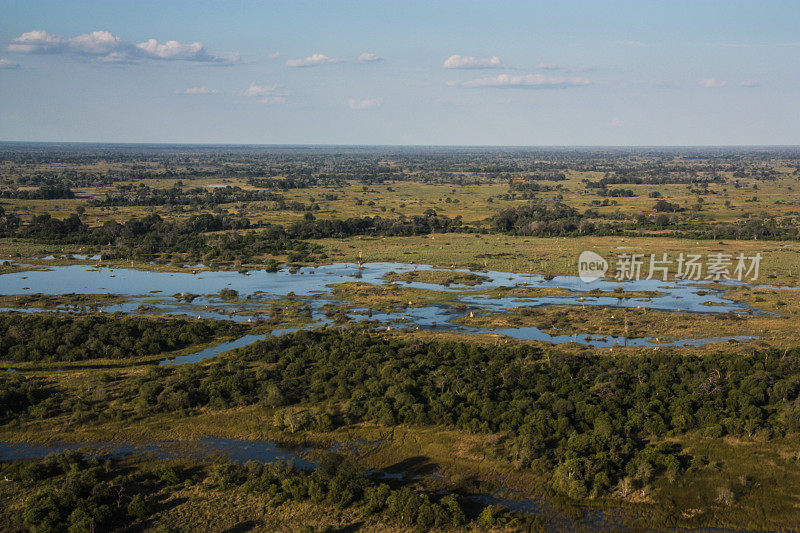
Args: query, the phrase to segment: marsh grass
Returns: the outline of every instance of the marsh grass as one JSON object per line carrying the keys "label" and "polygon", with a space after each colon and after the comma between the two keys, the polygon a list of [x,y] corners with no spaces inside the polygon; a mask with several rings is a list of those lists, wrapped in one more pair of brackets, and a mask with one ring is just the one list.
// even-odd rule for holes
{"label": "marsh grass", "polygon": [[375,285],[363,282],[349,282],[345,283],[330,285],[334,298],[344,299],[355,306],[376,309],[382,309],[402,307],[419,307],[431,305],[432,303],[452,300],[454,295],[448,292],[406,287],[399,284],[381,285]]}

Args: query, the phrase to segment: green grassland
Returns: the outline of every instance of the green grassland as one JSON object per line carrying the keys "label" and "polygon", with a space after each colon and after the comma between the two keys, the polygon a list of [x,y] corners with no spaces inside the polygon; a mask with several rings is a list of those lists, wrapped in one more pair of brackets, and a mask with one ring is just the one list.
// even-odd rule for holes
{"label": "green grassland", "polygon": [[[577,275],[578,257],[583,250],[593,251],[606,258],[610,265],[609,275],[614,275],[615,263],[613,259],[619,254],[645,254],[648,260],[653,253],[658,259],[665,253],[675,261],[680,253],[705,255],[717,253],[754,255],[759,252],[762,256],[759,281],[768,284],[796,286],[800,283],[800,243],[764,241],[702,241],[687,239],[648,237],[614,237],[592,236],[565,238],[549,238],[488,234],[489,235],[452,233],[409,237],[381,237],[363,236],[344,239],[321,239],[330,261],[351,262],[375,262],[392,261],[421,264],[429,264],[441,267],[484,269],[545,275]],[[676,267],[675,262],[670,267],[670,273],[674,275]]]}

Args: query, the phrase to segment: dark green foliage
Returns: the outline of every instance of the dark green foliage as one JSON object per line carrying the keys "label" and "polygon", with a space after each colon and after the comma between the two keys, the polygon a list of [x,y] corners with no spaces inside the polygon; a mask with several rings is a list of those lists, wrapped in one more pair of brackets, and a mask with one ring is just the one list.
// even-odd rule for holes
{"label": "dark green foliage", "polygon": [[[264,393],[264,383],[288,405],[335,400],[341,411],[330,421],[340,423],[370,420],[389,425],[399,423],[452,426],[471,431],[507,432],[506,454],[519,466],[554,470],[554,484],[558,490],[575,497],[606,492],[626,475],[644,484],[657,475],[683,471],[687,459],[672,445],[647,443],[651,440],[698,430],[714,437],[725,435],[753,436],[756,432],[779,433],[797,430],[798,371],[800,367],[800,352],[767,351],[753,355],[727,354],[699,357],[663,351],[632,356],[599,357],[548,353],[546,357],[539,348],[525,346],[495,347],[449,342],[410,342],[372,334],[331,330],[299,333],[263,341],[239,351],[244,359],[271,363],[269,370],[214,364],[202,378],[198,372],[180,372],[168,390],[184,390],[200,403],[239,405],[258,401]],[[318,429],[312,415],[287,409],[289,429]]]}
{"label": "dark green foliage", "polygon": [[210,320],[154,319],[145,317],[92,315],[81,316],[58,314],[31,314],[11,312],[0,314],[0,359],[14,361],[76,361],[99,358],[117,359],[159,354],[210,340],[216,337],[244,333],[246,326],[227,322]]}
{"label": "dark green foliage", "polygon": [[[652,209],[656,214],[646,213],[639,214],[634,222],[625,221],[613,216],[602,217],[596,210],[587,210],[581,214],[574,208],[561,203],[550,204],[539,201],[516,207],[502,210],[489,219],[493,231],[504,233],[550,237],[554,236],[609,235],[624,235],[634,231],[642,235],[641,230],[671,230],[671,236],[686,238],[711,239],[727,238],[746,239],[752,238],[777,240],[786,239],[797,239],[800,235],[800,229],[793,219],[760,219],[755,217],[724,224],[709,224],[684,215],[685,209],[665,200],[658,200]],[[617,191],[611,196],[628,196],[627,192]],[[607,198],[602,205],[610,205]]]}
{"label": "dark green foliage", "polygon": [[[247,219],[208,214],[194,215],[183,221],[166,221],[156,214],[140,218],[131,218],[124,225],[112,220],[99,227],[91,228],[82,222],[79,216],[74,214],[61,220],[47,214],[34,217],[30,223],[17,229],[14,235],[40,242],[103,245],[115,245],[115,251],[104,253],[104,259],[125,258],[145,258],[164,253],[181,253],[203,256],[205,260],[247,260],[259,255],[272,255],[289,254],[291,261],[304,261],[313,259],[312,254],[321,254],[322,248],[299,239],[352,236],[357,235],[416,235],[464,230],[460,216],[452,219],[429,209],[424,215],[391,219],[376,217],[351,218],[344,220],[316,220],[309,212],[303,220],[284,226],[269,224],[254,227]],[[241,234],[235,230],[251,230]]]}
{"label": "dark green foliage", "polygon": [[636,197],[635,193],[630,189],[618,188],[612,189],[602,189],[598,192],[600,196],[609,197]]}
{"label": "dark green foliage", "polygon": [[0,205],[0,236],[4,236],[12,233],[19,227],[20,223],[20,219],[17,215],[10,213],[6,212],[2,205]]}
{"label": "dark green foliage", "polygon": [[54,184],[42,184],[39,188],[32,190],[6,189],[0,191],[0,198],[19,199],[27,200],[38,199],[50,200],[51,199],[70,199],[75,198],[75,195],[68,185],[60,183]]}
{"label": "dark green foliage", "polygon": [[59,476],[58,482],[44,483],[45,487],[40,489],[28,499],[23,515],[24,525],[34,531],[91,531],[113,522],[115,500],[112,487],[103,479],[104,473],[96,459],[86,459],[80,453],[68,452],[33,463],[22,463],[22,467],[16,473],[21,474],[18,479],[25,482],[33,481],[23,475],[37,468],[40,481]]}
{"label": "dark green foliage", "polygon": [[657,212],[677,212],[682,211],[682,208],[678,205],[674,203],[669,202],[665,200],[658,200],[655,204],[653,209]]}
{"label": "dark green foliage", "polygon": [[12,372],[1,372],[0,377],[0,422],[4,422],[9,419],[17,417],[25,413],[29,413],[37,417],[45,417],[52,411],[57,411],[61,396],[52,388],[36,378],[28,378]]}
{"label": "dark green foliage", "polygon": [[186,191],[177,186],[170,188],[151,188],[144,184],[134,185],[133,184],[118,185],[114,191],[106,193],[106,198],[102,200],[93,200],[88,203],[92,206],[151,206],[174,205],[214,206],[220,204],[239,202],[270,201],[283,201],[283,197],[278,194],[264,191],[244,190],[239,187],[231,187],[193,188]]}
{"label": "dark green foliage", "polygon": [[[266,254],[277,255],[291,252],[298,256],[298,260],[310,260],[310,254],[321,252],[321,247],[304,242],[290,236],[280,226],[268,225],[257,232],[247,219],[208,214],[194,215],[183,221],[166,221],[156,214],[130,219],[124,224],[111,220],[98,227],[88,227],[75,213],[62,220],[46,214],[34,217],[29,224],[19,227],[12,235],[47,243],[65,243],[104,246],[113,246],[114,251],[105,252],[104,259],[126,258],[146,258],[165,253],[180,253],[202,256],[207,260],[215,259],[229,261],[250,259],[256,255]],[[252,230],[240,234],[239,230]]]}
{"label": "dark green foliage", "polygon": [[[450,529],[468,524],[467,511],[455,494],[431,494],[409,487],[393,488],[371,478],[352,461],[334,453],[323,453],[312,472],[301,471],[284,462],[264,464],[252,461],[242,465],[226,461],[201,463],[199,476],[196,468],[179,468],[158,460],[140,458],[133,464],[110,458],[103,461],[72,451],[35,460],[20,460],[0,465],[0,474],[33,494],[26,502],[22,516],[16,518],[16,527],[36,531],[103,531],[128,527],[154,517],[154,501],[161,500],[172,491],[190,484],[198,484],[205,476],[205,480],[197,486],[199,490],[243,490],[264,497],[269,504],[277,506],[287,501],[311,501],[326,507],[351,509],[365,517],[375,515],[391,523],[427,529]],[[479,504],[471,516],[479,515],[477,524],[483,527],[519,524],[519,520],[507,510],[493,507],[490,513],[482,512]]]}
{"label": "dark green foliage", "polygon": [[[162,484],[147,470],[141,469],[131,473],[114,460],[106,460],[104,464],[97,458],[70,451],[37,460],[17,460],[2,466],[2,474],[33,494],[26,501],[22,515],[14,518],[20,522],[12,530],[29,530],[38,532],[83,531],[106,531],[131,524],[132,519],[146,519],[153,513],[148,496],[159,490]],[[9,527],[13,524],[3,524]]]}
{"label": "dark green foliage", "polygon": [[131,500],[127,507],[128,513],[131,517],[138,518],[146,518],[151,512],[151,508],[145,498],[140,494],[136,494]]}
{"label": "dark green foliage", "polygon": [[336,237],[340,238],[357,235],[407,236],[460,231],[468,231],[473,229],[462,225],[461,215],[451,219],[444,215],[438,215],[433,209],[429,209],[421,216],[417,215],[409,217],[401,216],[397,219],[388,219],[377,216],[373,217],[351,218],[344,220],[335,219],[331,220],[326,219],[316,220],[313,216],[309,216],[286,227],[284,231],[293,238],[303,239]]}
{"label": "dark green foliage", "polygon": [[238,291],[232,289],[224,288],[219,291],[219,296],[222,300],[229,301],[234,301],[238,299],[239,295]]}
{"label": "dark green foliage", "polygon": [[553,205],[537,202],[532,202],[525,205],[500,211],[492,219],[493,227],[498,231],[529,235],[541,235],[548,236],[552,234],[560,235],[565,234],[578,233],[580,229],[581,218],[577,210],[562,203],[557,203]]}
{"label": "dark green foliage", "polygon": [[[358,506],[364,515],[378,514],[394,522],[422,528],[446,528],[463,525],[466,521],[464,510],[455,495],[435,496],[419,492],[408,487],[393,489],[387,485],[369,479],[355,463],[336,454],[327,453],[322,455],[315,470],[309,474],[294,470],[281,463],[264,465],[251,462],[242,467],[227,463],[216,465],[213,470],[212,479],[219,484],[243,483],[246,490],[268,494],[276,502],[306,499],[343,509]],[[498,513],[508,520],[509,512],[503,511]],[[223,482],[219,471],[225,471]]]}
{"label": "dark green foliage", "polygon": [[[371,421],[390,426],[397,424],[448,426],[474,432],[491,432],[505,434],[504,442],[493,451],[519,467],[552,473],[553,488],[576,499],[611,492],[623,478],[628,485],[645,485],[662,474],[674,479],[687,468],[691,459],[677,446],[662,442],[665,437],[696,431],[710,439],[728,435],[745,437],[779,435],[800,430],[800,351],[766,351],[750,354],[719,353],[700,357],[667,351],[603,357],[566,354],[525,345],[488,346],[469,343],[408,341],[359,330],[321,330],[299,332],[262,341],[239,350],[238,356],[202,365],[188,365],[176,368],[152,367],[145,375],[131,380],[121,394],[128,401],[124,416],[169,412],[185,412],[204,407],[221,409],[258,403],[277,408],[273,425],[291,432],[306,430],[326,432],[343,425]],[[38,387],[31,392],[19,381],[7,392],[11,408],[6,417],[48,404]],[[59,403],[80,419],[88,408],[83,400],[73,399]],[[338,489],[345,500],[360,489],[345,486]]]}

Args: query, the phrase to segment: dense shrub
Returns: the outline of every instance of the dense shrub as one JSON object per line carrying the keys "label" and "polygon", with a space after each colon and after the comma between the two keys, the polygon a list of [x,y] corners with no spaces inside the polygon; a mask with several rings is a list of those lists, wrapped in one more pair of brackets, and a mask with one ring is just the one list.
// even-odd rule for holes
{"label": "dense shrub", "polygon": [[243,333],[247,326],[222,321],[174,319],[154,319],[145,317],[96,315],[32,314],[10,312],[0,314],[0,359],[14,361],[75,361],[99,358],[117,359],[158,354],[210,340],[218,336]]}
{"label": "dense shrub", "polygon": [[60,396],[55,389],[39,379],[26,377],[13,372],[0,372],[0,423],[30,412],[38,417],[43,417],[56,409],[60,400]]}
{"label": "dense shrub", "polygon": [[[363,517],[376,516],[384,521],[408,527],[450,529],[468,524],[467,512],[457,495],[427,493],[408,486],[393,488],[371,478],[353,462],[333,453],[323,454],[312,472],[300,471],[286,462],[268,463],[249,462],[243,465],[222,461],[206,462],[193,469],[176,468],[157,461],[140,459],[133,466],[111,458],[104,461],[75,452],[67,452],[32,461],[15,461],[0,467],[1,474],[35,492],[26,501],[18,526],[35,531],[80,531],[128,529],[154,516],[153,501],[162,498],[176,488],[199,483],[205,477],[199,490],[242,490],[261,497],[271,506],[278,506],[287,501],[310,501],[325,507],[348,509]],[[521,525],[521,521],[509,511],[496,507],[482,513],[478,504],[476,524],[486,528]],[[165,470],[169,472],[168,480],[163,477]]]}

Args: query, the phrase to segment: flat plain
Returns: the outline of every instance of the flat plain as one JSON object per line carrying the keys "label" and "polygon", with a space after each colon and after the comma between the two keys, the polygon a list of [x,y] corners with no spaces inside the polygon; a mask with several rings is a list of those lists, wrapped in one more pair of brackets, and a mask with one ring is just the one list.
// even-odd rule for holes
{"label": "flat plain", "polygon": [[[547,149],[311,150],[187,147],[64,147],[0,144],[0,395],[0,466],[8,481],[0,485],[3,521],[20,529],[103,523],[114,529],[186,530],[206,523],[210,529],[345,530],[559,530],[576,525],[591,530],[713,527],[735,530],[793,530],[800,521],[800,155],[796,149]],[[678,262],[669,264],[667,284],[614,280],[614,266],[624,255],[760,257],[758,279],[747,283],[676,278]],[[199,453],[110,456],[88,452],[98,442],[146,447],[165,441],[193,447],[207,438],[298,447],[317,470],[238,463]],[[106,287],[132,269],[154,276],[206,276],[207,288],[193,293],[178,282],[168,292],[137,285],[117,294]],[[24,460],[2,455],[4,448],[25,443],[34,448],[61,442],[83,445],[87,453]],[[68,293],[30,280],[69,277],[70,269],[99,273],[106,285]],[[597,286],[577,284],[578,256],[587,249],[607,259],[611,269]],[[267,337],[232,351],[186,364],[159,364],[249,335]],[[291,275],[309,280],[304,294],[279,288]],[[359,267],[382,269],[377,279],[362,280]],[[342,276],[324,274],[343,262]]]}

